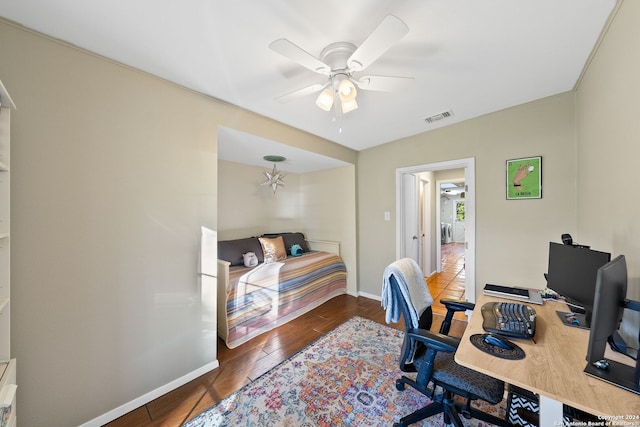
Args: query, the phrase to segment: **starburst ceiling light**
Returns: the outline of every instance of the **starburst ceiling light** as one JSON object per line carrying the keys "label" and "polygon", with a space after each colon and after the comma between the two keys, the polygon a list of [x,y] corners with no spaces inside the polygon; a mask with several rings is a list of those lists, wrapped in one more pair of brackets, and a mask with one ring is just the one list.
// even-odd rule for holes
{"label": "starburst ceiling light", "polygon": [[263,157],[263,159],[270,162],[274,162],[273,169],[270,171],[264,171],[264,174],[266,177],[265,181],[260,185],[265,186],[270,186],[275,195],[278,185],[279,186],[284,188],[285,184],[283,180],[285,174],[277,170],[276,163],[286,160],[286,158],[282,156],[272,155],[268,155]]}

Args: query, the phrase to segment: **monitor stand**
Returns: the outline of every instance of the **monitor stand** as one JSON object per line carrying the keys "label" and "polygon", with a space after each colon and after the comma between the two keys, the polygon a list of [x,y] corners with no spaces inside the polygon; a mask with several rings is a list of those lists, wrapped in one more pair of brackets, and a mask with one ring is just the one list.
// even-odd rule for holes
{"label": "monitor stand", "polygon": [[557,314],[565,326],[575,327],[589,330],[590,328],[586,318],[585,314],[576,313],[572,312],[556,311]]}
{"label": "monitor stand", "polygon": [[598,369],[590,363],[585,367],[584,372],[589,375],[634,393],[640,395],[640,361],[636,362],[636,367],[631,366],[607,359],[609,363],[609,366],[607,370]]}

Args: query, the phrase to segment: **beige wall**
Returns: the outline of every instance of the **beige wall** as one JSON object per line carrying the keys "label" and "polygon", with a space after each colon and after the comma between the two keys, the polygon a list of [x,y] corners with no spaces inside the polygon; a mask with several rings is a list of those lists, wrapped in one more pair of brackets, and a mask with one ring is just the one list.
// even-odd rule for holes
{"label": "beige wall", "polygon": [[215,115],[215,106],[203,97],[0,22],[0,54],[4,59],[0,66],[0,75],[19,108],[12,117],[12,355],[18,359],[18,413],[23,426],[77,425],[215,360],[215,355],[203,348],[216,342],[204,335],[195,272],[200,226],[216,227],[216,152],[215,125],[208,117]]}
{"label": "beige wall", "polygon": [[[544,288],[543,274],[546,270],[548,244],[550,240],[559,240],[562,232],[575,232],[576,215],[574,93],[566,93],[523,105],[360,152],[358,160],[358,214],[359,290],[379,296],[383,269],[395,258],[395,217],[389,223],[383,220],[383,211],[395,212],[395,172],[396,168],[474,157],[476,174],[476,288],[480,289],[487,282],[511,284],[539,288]],[[507,201],[505,197],[505,160],[536,155],[543,156],[543,199]]]}
{"label": "beige wall", "polygon": [[355,219],[355,165],[302,174],[287,173],[285,180],[286,185],[273,194],[270,188],[259,186],[264,179],[264,168],[220,160],[218,164],[218,210],[219,239],[224,240],[259,235],[270,232],[303,231],[308,239],[340,242],[340,251],[348,270],[348,288],[350,293],[357,294],[357,277]]}
{"label": "beige wall", "polygon": [[[627,0],[623,3],[577,90],[578,158],[577,174],[578,188],[578,215],[577,240],[603,250],[610,251],[613,257],[624,253],[627,261],[629,276],[628,298],[640,300],[640,224],[638,213],[640,207],[635,174],[640,156],[640,129],[638,116],[640,112],[640,60],[638,19],[640,15],[640,2]],[[637,340],[637,328],[640,323],[640,313],[626,313],[623,326],[627,339]]]}
{"label": "beige wall", "polygon": [[301,230],[300,197],[300,174],[287,173],[285,179],[285,188],[279,187],[274,195],[270,187],[260,185],[266,179],[262,172],[269,168],[264,168],[219,160],[218,167],[218,240],[228,240],[260,235],[269,232],[284,232]]}
{"label": "beige wall", "polygon": [[300,187],[301,203],[301,222],[302,228],[310,239],[334,241],[340,242],[340,252],[348,270],[348,293],[356,295],[358,285],[357,268],[356,233],[356,197],[355,166],[352,165],[301,175]]}
{"label": "beige wall", "polygon": [[232,127],[352,163],[357,155],[351,150],[230,105],[187,90],[0,20],[0,77],[19,108],[12,115],[12,303],[12,356],[18,359],[18,410],[21,426],[73,426],[118,412],[114,410],[215,362],[215,333],[202,321],[196,272],[200,225],[217,228],[217,126]]}
{"label": "beige wall", "polygon": [[437,181],[449,182],[450,181],[456,181],[454,182],[464,181],[464,169],[448,169],[450,170],[445,170],[434,173],[434,179]]}

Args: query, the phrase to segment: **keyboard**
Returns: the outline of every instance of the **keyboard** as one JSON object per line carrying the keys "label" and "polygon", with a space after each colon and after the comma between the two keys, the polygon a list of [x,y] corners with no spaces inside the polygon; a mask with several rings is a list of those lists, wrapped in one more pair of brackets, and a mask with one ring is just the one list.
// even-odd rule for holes
{"label": "keyboard", "polygon": [[485,294],[508,298],[513,299],[517,299],[528,300],[530,296],[528,289],[519,288],[499,285],[491,284],[486,284],[483,290],[484,295]]}
{"label": "keyboard", "polygon": [[498,333],[511,338],[521,338],[526,339],[533,338],[535,334],[536,314],[535,310],[528,305],[518,303],[496,302],[491,302],[483,305],[481,309],[483,320],[483,329],[488,332]]}

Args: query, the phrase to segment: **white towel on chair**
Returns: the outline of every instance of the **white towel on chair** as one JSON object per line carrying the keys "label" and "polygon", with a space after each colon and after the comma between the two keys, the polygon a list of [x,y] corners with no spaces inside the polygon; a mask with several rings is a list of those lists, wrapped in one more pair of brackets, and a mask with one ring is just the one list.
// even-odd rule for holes
{"label": "white towel on chair", "polygon": [[[433,303],[433,299],[426,285],[424,275],[419,266],[412,258],[404,258],[394,262],[387,267],[384,272],[382,291],[382,305],[386,312],[386,322],[389,323],[398,321],[400,317],[401,311],[394,296],[390,283],[390,277],[393,275],[398,283],[402,298],[404,298],[410,308],[411,321],[414,327],[418,326],[419,317],[424,311],[428,307]],[[411,310],[415,307],[415,311]]]}

